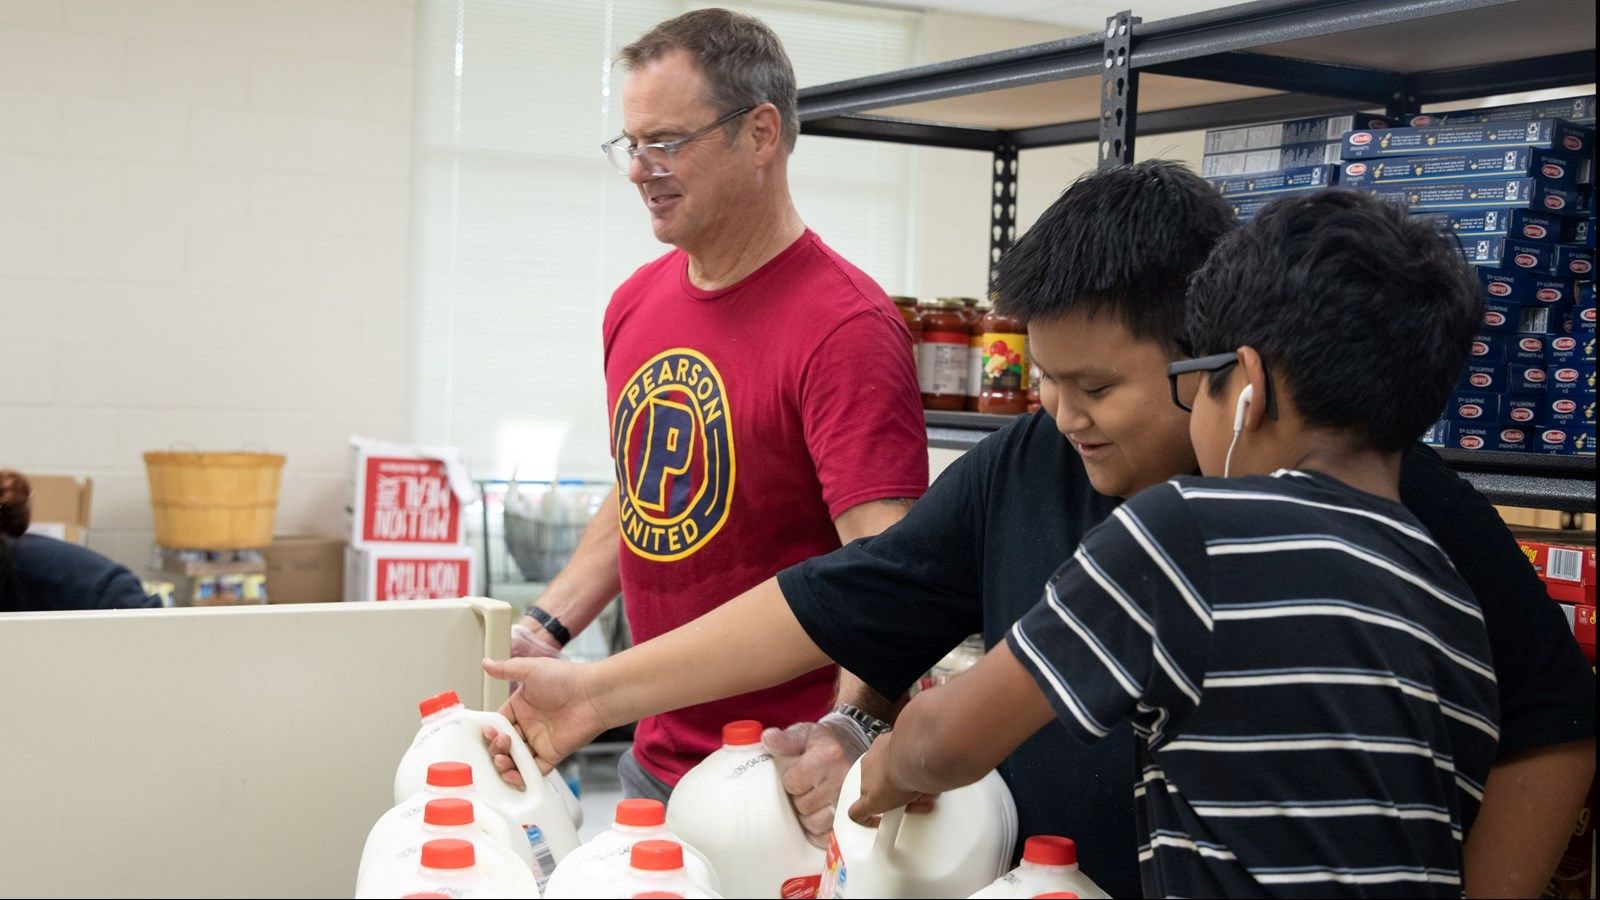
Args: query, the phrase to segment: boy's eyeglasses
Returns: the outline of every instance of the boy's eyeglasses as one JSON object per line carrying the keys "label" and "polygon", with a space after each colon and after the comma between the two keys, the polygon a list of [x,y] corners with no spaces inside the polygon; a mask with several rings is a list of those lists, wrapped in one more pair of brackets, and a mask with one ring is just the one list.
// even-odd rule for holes
{"label": "boy's eyeglasses", "polygon": [[746,107],[731,112],[715,121],[684,136],[670,141],[647,144],[635,147],[629,146],[627,136],[623,135],[601,144],[602,150],[621,174],[628,175],[632,159],[637,157],[653,177],[664,177],[672,174],[673,162],[676,152],[684,146],[710,132],[714,129],[752,111],[756,107]]}
{"label": "boy's eyeglasses", "polygon": [[[1236,351],[1183,360],[1169,364],[1167,371],[1171,393],[1171,399],[1183,412],[1192,412],[1192,406],[1183,402],[1179,388],[1179,377],[1185,375],[1199,373],[1209,374],[1223,371],[1239,362],[1239,358]],[[1273,420],[1277,420],[1277,409],[1270,371],[1264,365],[1263,372],[1266,388],[1266,415]]]}

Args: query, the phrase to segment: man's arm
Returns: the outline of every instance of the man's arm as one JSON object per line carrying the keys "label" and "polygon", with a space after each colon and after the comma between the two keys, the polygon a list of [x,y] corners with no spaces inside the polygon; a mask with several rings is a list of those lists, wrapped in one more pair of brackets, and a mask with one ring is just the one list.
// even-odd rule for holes
{"label": "man's arm", "polygon": [[[620,529],[618,515],[618,490],[614,487],[608,494],[598,513],[584,530],[579,543],[570,560],[550,583],[537,602],[538,607],[558,619],[574,637],[590,624],[621,590],[619,564]],[[538,646],[529,646],[519,641],[513,647],[513,656],[556,655],[561,651],[561,644],[533,618],[526,616],[519,623],[529,634],[527,640]]]}
{"label": "man's arm", "polygon": [[1535,898],[1541,895],[1571,838],[1573,826],[1595,771],[1595,742],[1591,740],[1529,749],[1498,760],[1487,781],[1481,808],[1464,848],[1465,890],[1467,897]]}

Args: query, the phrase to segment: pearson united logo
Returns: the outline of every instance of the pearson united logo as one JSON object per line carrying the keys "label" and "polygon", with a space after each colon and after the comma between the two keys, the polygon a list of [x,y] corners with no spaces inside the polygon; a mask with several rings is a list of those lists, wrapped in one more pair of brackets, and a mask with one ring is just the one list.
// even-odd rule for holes
{"label": "pearson united logo", "polygon": [[735,481],[735,454],[725,386],[715,366],[702,353],[679,347],[658,354],[634,373],[618,396],[612,422],[612,438],[619,488],[619,511],[622,536],[632,553],[662,563],[682,559],[695,553],[714,537],[728,518]]}

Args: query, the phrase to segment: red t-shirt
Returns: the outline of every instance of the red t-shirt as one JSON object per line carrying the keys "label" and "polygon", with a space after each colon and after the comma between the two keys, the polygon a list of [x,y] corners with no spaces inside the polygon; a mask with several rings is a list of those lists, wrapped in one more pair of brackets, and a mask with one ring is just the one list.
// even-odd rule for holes
{"label": "red t-shirt", "polygon": [[[605,368],[622,531],[620,569],[626,612],[636,643],[685,624],[792,565],[840,547],[833,518],[869,500],[921,496],[928,483],[926,436],[908,329],[882,289],[808,230],[794,244],[744,280],[720,292],[698,290],[688,278],[686,254],[675,250],[637,270],[614,294],[604,321]],[[647,718],[638,725],[633,751],[642,766],[671,785],[717,747],[725,722],[748,718],[779,727],[825,714],[831,703],[836,670],[830,666],[771,689]]]}

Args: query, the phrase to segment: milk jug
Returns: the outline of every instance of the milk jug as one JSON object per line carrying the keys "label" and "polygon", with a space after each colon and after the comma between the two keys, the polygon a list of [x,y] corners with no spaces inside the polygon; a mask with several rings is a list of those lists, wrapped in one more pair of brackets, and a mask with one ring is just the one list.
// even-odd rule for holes
{"label": "milk jug", "polygon": [[[467,710],[453,691],[447,691],[419,703],[422,725],[412,744],[402,758],[395,777],[396,800],[409,796],[421,788],[429,763],[461,759],[473,767],[475,787],[485,800],[514,826],[525,833],[534,857],[534,873],[542,887],[557,862],[579,845],[575,826],[553,784],[541,774],[529,749],[507,720],[497,713]],[[485,725],[511,737],[511,756],[527,787],[519,788],[501,780],[481,733]]]}
{"label": "milk jug", "polygon": [[1040,835],[1026,838],[1021,864],[988,886],[973,894],[973,898],[1030,898],[1052,893],[1067,892],[1084,900],[1109,900],[1109,896],[1079,870],[1075,842],[1065,837]]}
{"label": "milk jug", "polygon": [[823,864],[823,851],[811,845],[794,813],[771,755],[761,747],[762,724],[745,719],[724,726],[722,747],[684,775],[673,792],[667,808],[667,827],[707,857],[720,881],[722,892],[736,898],[813,897]]}
{"label": "milk jug", "polygon": [[717,875],[705,857],[666,827],[666,808],[660,801],[640,798],[623,800],[617,804],[614,821],[611,827],[570,854],[558,864],[544,891],[545,900],[584,900],[616,896],[614,888],[627,874],[632,846],[641,841],[656,839],[675,841],[683,846],[683,860],[689,879],[705,890],[715,892],[721,890]]}
{"label": "milk jug", "polygon": [[859,759],[843,781],[818,897],[826,898],[871,897],[920,898],[964,897],[986,886],[1007,869],[1016,838],[1017,820],[1014,801],[999,775],[993,771],[976,783],[939,795],[932,812],[907,815],[904,809],[887,812],[876,830],[856,823],[847,814],[860,795],[861,767]]}
{"label": "milk jug", "polygon": [[399,897],[443,895],[464,900],[477,900],[481,898],[508,898],[512,896],[484,876],[477,868],[475,848],[472,843],[457,839],[441,839],[422,844],[418,866],[394,881],[387,896]]}
{"label": "milk jug", "polygon": [[537,881],[526,864],[501,842],[491,838],[474,826],[475,811],[472,801],[460,798],[440,798],[426,804],[421,828],[415,833],[374,851],[370,862],[358,877],[356,898],[396,897],[396,883],[417,869],[422,846],[434,840],[457,839],[473,844],[476,868],[503,894],[510,897],[538,897]]}
{"label": "milk jug", "polygon": [[507,848],[531,871],[534,866],[533,852],[523,832],[511,824],[474,789],[472,767],[462,762],[447,761],[428,765],[425,786],[385,813],[372,828],[363,849],[358,875],[358,883],[374,851],[405,837],[419,833],[426,805],[431,800],[445,798],[465,799],[474,805],[474,826]]}
{"label": "milk jug", "polygon": [[614,883],[611,892],[602,896],[614,898],[632,898],[647,894],[667,893],[684,898],[717,898],[721,895],[707,889],[690,878],[684,866],[683,846],[674,841],[655,839],[634,843],[629,852],[629,866],[621,879]]}

